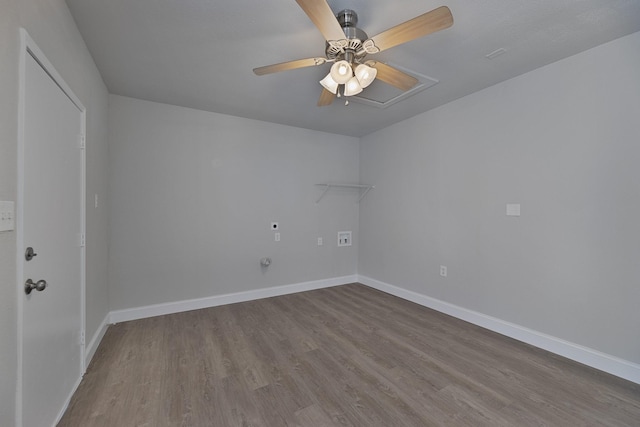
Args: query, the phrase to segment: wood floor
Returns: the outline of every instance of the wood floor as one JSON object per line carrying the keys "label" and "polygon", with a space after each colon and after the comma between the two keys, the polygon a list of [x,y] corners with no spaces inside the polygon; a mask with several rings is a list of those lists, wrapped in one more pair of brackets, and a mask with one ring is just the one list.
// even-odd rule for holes
{"label": "wood floor", "polygon": [[59,426],[314,426],[584,426],[640,426],[640,386],[612,376],[420,306],[358,284],[337,287],[111,325]]}

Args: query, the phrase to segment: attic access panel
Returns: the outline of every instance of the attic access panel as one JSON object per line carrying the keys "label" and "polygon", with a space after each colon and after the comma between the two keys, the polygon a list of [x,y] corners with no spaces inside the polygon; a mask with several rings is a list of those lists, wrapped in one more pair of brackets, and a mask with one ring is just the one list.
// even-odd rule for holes
{"label": "attic access panel", "polygon": [[430,77],[388,62],[388,65],[392,66],[417,79],[418,83],[413,87],[407,91],[403,91],[395,87],[377,80],[376,80],[364,91],[358,95],[350,96],[348,100],[374,107],[384,109],[433,86],[440,81]]}

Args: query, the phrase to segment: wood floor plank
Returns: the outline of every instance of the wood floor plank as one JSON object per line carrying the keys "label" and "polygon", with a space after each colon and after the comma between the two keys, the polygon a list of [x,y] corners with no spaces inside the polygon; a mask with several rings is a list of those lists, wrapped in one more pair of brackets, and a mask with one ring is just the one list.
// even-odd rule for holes
{"label": "wood floor plank", "polygon": [[336,425],[321,407],[317,404],[314,404],[295,412],[297,422],[295,426],[300,427],[311,426],[322,427],[335,427]]}
{"label": "wood floor plank", "polygon": [[296,426],[300,427],[355,426],[640,426],[640,386],[360,284],[342,286],[110,325],[59,426],[155,426]]}

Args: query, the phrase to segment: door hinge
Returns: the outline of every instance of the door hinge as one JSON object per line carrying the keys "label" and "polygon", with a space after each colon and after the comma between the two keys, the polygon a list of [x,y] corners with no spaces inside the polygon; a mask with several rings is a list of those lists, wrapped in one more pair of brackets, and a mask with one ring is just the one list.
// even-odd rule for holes
{"label": "door hinge", "polygon": [[80,233],[79,236],[79,246],[81,247],[85,247],[86,243],[86,237],[85,233]]}
{"label": "door hinge", "polygon": [[85,331],[83,330],[82,329],[79,333],[78,341],[79,345],[84,346],[85,344]]}
{"label": "door hinge", "polygon": [[85,149],[86,147],[86,139],[85,135],[81,134],[78,138],[78,147],[81,149]]}

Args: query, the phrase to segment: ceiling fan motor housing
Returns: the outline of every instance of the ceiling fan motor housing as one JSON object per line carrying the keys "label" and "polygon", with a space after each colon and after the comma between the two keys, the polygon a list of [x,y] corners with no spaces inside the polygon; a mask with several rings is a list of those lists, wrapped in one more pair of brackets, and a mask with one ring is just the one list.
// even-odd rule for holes
{"label": "ceiling fan motor housing", "polygon": [[361,59],[368,53],[362,48],[362,43],[369,38],[364,31],[356,27],[358,19],[357,13],[350,9],[345,9],[338,13],[336,17],[345,34],[346,39],[342,41],[328,41],[326,44],[326,55],[329,60],[337,60],[346,59],[350,62],[355,59]]}

